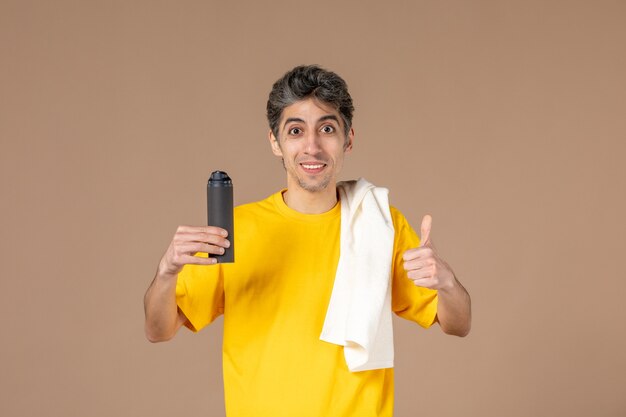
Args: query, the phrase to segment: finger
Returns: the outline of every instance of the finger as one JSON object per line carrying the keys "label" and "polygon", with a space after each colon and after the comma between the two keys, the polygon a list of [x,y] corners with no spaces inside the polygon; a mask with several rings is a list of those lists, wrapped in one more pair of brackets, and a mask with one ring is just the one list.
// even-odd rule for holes
{"label": "finger", "polygon": [[423,247],[422,246],[407,250],[403,255],[403,259],[405,262],[408,261],[425,258],[432,257],[434,253],[433,249],[429,247]]}
{"label": "finger", "polygon": [[185,234],[195,234],[216,235],[225,237],[229,234],[225,229],[215,226],[190,226],[182,225],[177,228],[176,233]]}
{"label": "finger", "polygon": [[198,252],[194,254],[182,254],[174,256],[169,262],[174,267],[172,270],[173,273],[178,273],[184,266],[188,264],[197,265],[210,265],[216,263],[216,258],[209,257],[207,253],[203,252]]}
{"label": "finger", "polygon": [[418,247],[413,249],[410,249],[404,252],[403,256],[403,260],[405,261],[409,261],[414,259],[418,257],[419,255]]}
{"label": "finger", "polygon": [[195,242],[179,246],[182,255],[193,255],[199,252],[217,255],[221,255],[224,254],[225,250],[222,246],[211,245],[206,243]]}
{"label": "finger", "polygon": [[404,262],[403,266],[406,271],[417,270],[425,268],[433,265],[434,263],[434,259],[430,258],[425,259],[419,258],[417,259],[416,259]]}
{"label": "finger", "polygon": [[434,277],[433,270],[430,268],[423,268],[425,269],[416,270],[412,270],[407,272],[407,277],[412,280],[425,279],[430,279]]}
{"label": "finger", "polygon": [[208,235],[204,237],[205,238],[199,241],[202,243],[206,243],[225,248],[229,248],[231,246],[231,242],[229,240],[219,236],[212,235]]}
{"label": "finger", "polygon": [[227,248],[230,247],[230,241],[222,236],[217,235],[213,234],[201,233],[185,233],[177,234],[174,238],[174,243],[180,245],[184,245],[190,243],[206,243]]}
{"label": "finger", "polygon": [[217,259],[215,258],[187,255],[182,258],[183,264],[200,265],[211,265],[217,263]]}
{"label": "finger", "polygon": [[432,289],[436,289],[437,285],[438,285],[437,281],[431,278],[420,278],[422,279],[417,279],[413,280],[414,285],[420,287]]}
{"label": "finger", "polygon": [[425,246],[429,243],[430,239],[430,234],[432,223],[432,217],[428,214],[423,217],[421,225],[421,237],[420,246]]}
{"label": "finger", "polygon": [[410,261],[404,262],[403,266],[406,271],[418,270],[424,267],[424,266],[423,262],[414,260]]}
{"label": "finger", "polygon": [[205,226],[206,232],[207,233],[221,236],[225,237],[228,236],[228,231],[225,229],[215,226]]}

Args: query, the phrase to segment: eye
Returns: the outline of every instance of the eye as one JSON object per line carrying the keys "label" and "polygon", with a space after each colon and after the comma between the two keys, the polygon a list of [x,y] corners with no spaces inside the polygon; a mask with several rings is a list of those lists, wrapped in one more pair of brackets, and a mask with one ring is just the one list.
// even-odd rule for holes
{"label": "eye", "polygon": [[289,129],[288,133],[291,135],[298,135],[302,133],[302,131],[301,129],[297,127],[292,127],[294,128]]}
{"label": "eye", "polygon": [[336,132],[335,131],[335,128],[333,126],[329,125],[326,125],[322,127],[321,131],[328,134]]}

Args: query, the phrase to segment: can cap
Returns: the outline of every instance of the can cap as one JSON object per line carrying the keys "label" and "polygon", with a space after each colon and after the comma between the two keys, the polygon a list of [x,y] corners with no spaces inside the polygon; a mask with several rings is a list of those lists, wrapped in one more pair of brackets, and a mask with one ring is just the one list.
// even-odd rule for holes
{"label": "can cap", "polygon": [[218,186],[232,187],[232,183],[231,179],[226,172],[220,171],[214,171],[211,175],[207,183],[211,186],[215,186],[220,187]]}

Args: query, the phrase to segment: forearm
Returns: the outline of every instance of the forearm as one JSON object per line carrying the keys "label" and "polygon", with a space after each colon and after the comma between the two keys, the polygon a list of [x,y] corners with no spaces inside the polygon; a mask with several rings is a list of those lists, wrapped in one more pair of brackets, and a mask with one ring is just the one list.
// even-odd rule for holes
{"label": "forearm", "polygon": [[219,255],[224,253],[224,248],[230,247],[230,242],[226,239],[227,231],[218,227],[208,226],[179,226],[167,250],[160,261],[155,278],[144,296],[145,322],[145,335],[152,342],[166,341],[172,338],[178,330],[187,320],[183,314],[179,312],[176,302],[176,285],[178,274],[186,264],[197,265],[211,265],[216,263],[216,258],[194,256],[199,252],[210,254]]}
{"label": "forearm", "polygon": [[447,334],[455,335],[463,337],[469,333],[471,326],[471,300],[469,294],[455,277],[453,285],[448,288],[442,288],[438,290],[438,300],[437,319],[443,331]]}
{"label": "forearm", "polygon": [[176,302],[176,276],[164,275],[158,272],[147,291],[144,298],[145,318],[145,329],[146,337],[152,342],[157,342],[169,340],[173,337],[182,324],[182,320],[179,316],[178,309]]}

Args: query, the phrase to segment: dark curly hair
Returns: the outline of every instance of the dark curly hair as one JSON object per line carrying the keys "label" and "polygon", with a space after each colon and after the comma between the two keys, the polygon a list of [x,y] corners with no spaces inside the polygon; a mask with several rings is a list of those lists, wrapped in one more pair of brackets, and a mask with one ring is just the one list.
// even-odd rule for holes
{"label": "dark curly hair", "polygon": [[336,73],[326,70],[316,65],[296,66],[273,84],[267,104],[267,118],[271,129],[275,137],[278,138],[279,123],[282,115],[283,109],[296,102],[312,97],[332,106],[339,112],[343,121],[346,139],[352,126],[352,118],[354,110],[352,99],[348,91],[346,82]]}

